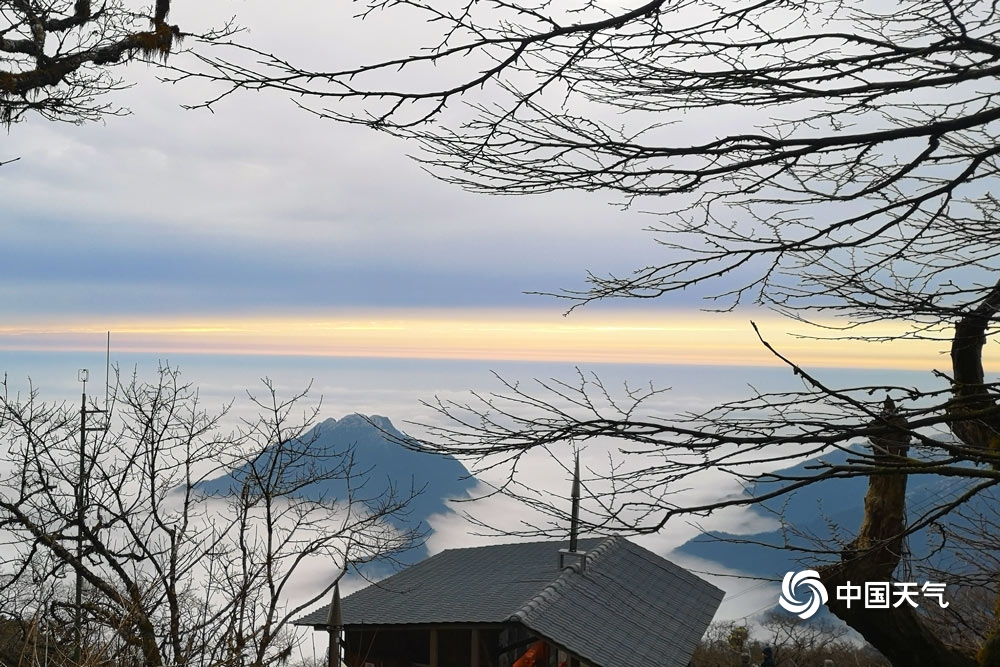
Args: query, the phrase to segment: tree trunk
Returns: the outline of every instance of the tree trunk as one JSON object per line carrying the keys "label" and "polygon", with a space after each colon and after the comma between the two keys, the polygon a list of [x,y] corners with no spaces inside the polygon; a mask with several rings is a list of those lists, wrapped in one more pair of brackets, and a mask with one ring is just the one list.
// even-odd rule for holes
{"label": "tree trunk", "polygon": [[995,453],[1000,449],[1000,418],[995,398],[985,385],[982,361],[982,351],[985,344],[988,326],[1000,308],[1000,281],[977,306],[964,315],[956,325],[951,350],[953,377],[952,397],[947,406],[948,416],[952,419],[950,426],[953,433],[968,447]]}
{"label": "tree trunk", "polygon": [[[1000,667],[1000,623],[996,622],[976,658],[944,645],[924,624],[913,608],[906,604],[887,609],[865,609],[863,602],[854,601],[849,609],[846,601],[837,599],[837,588],[849,584],[863,586],[868,581],[889,582],[900,561],[905,520],[906,474],[891,473],[891,464],[905,456],[910,441],[906,423],[888,397],[880,423],[887,427],[886,435],[871,440],[876,464],[887,463],[887,474],[871,474],[865,499],[864,518],[858,537],[842,555],[841,563],[820,569],[820,575],[829,593],[828,609],[856,630],[898,667]],[[1000,285],[999,281],[980,303],[957,322],[951,348],[953,377],[952,396],[946,407],[953,433],[967,447],[990,454],[1000,452],[1000,413],[994,396],[985,385],[982,357],[988,326],[1000,309]]]}
{"label": "tree trunk", "polygon": [[[897,667],[976,667],[977,661],[971,656],[944,645],[924,623],[912,607],[906,603],[886,609],[865,608],[864,596],[864,582],[890,582],[901,559],[906,521],[905,513],[906,475],[893,472],[891,464],[905,460],[910,437],[905,419],[896,413],[894,404],[887,398],[884,411],[877,423],[887,428],[885,434],[871,440],[875,464],[885,466],[885,474],[871,474],[864,505],[864,517],[858,536],[842,554],[841,563],[820,568],[819,573],[829,595],[828,609],[859,633]],[[838,599],[837,588],[848,585],[860,587],[862,599],[849,602]]]}

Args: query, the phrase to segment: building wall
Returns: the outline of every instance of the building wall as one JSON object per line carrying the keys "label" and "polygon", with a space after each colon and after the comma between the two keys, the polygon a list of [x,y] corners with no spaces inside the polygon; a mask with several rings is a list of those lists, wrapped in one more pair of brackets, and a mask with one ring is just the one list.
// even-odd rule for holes
{"label": "building wall", "polygon": [[453,629],[445,626],[431,629],[400,630],[394,629],[350,630],[345,633],[345,661],[348,667],[499,667],[497,653],[500,643],[500,631],[496,629]]}

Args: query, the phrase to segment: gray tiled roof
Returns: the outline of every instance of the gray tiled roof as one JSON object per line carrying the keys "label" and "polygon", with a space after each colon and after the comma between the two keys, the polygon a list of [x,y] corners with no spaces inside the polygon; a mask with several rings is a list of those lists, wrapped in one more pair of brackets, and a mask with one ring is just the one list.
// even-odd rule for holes
{"label": "gray tiled roof", "polygon": [[570,569],[515,615],[525,626],[576,654],[590,664],[606,667],[653,667],[686,665],[722,600],[724,592],[668,561],[623,539],[609,538],[589,554],[585,572]]}
{"label": "gray tiled roof", "polygon": [[[515,621],[597,667],[669,667],[686,665],[721,601],[724,592],[670,562],[620,537],[581,540],[579,548],[588,552],[586,568],[558,569],[558,552],[567,543],[541,542],[500,545],[444,551],[381,582],[343,598],[343,616],[345,627],[455,623],[503,623]],[[302,625],[324,625],[328,610],[322,607],[297,622]]]}
{"label": "gray tiled roof", "polygon": [[[385,625],[451,623],[504,623],[544,587],[559,576],[558,549],[568,547],[564,542],[534,542],[445,550],[373,585],[345,597],[342,602],[343,618],[346,625]],[[327,608],[322,608],[299,620],[300,625],[326,624]],[[592,548],[600,544],[600,539],[580,540],[580,549]]]}

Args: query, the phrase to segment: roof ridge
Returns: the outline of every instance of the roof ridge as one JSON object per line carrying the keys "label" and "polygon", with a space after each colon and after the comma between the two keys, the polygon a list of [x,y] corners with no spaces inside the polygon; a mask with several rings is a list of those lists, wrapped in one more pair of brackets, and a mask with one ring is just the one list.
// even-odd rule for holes
{"label": "roof ridge", "polygon": [[[574,575],[582,574],[580,564],[574,563],[563,567],[559,575],[528,600],[518,609],[510,615],[509,619],[524,622],[529,614],[556,599],[569,584]],[[597,547],[585,553],[587,562],[601,556],[619,542],[620,538],[616,536],[611,536],[603,539]]]}
{"label": "roof ridge", "polygon": [[524,622],[529,614],[560,596],[560,591],[567,586],[568,579],[579,573],[576,564],[564,568],[554,580],[547,584],[519,608],[511,614],[508,620],[516,620]]}
{"label": "roof ridge", "polygon": [[[471,545],[450,547],[442,550],[422,560],[421,562],[445,553],[509,547],[523,546],[528,545],[545,545],[568,544],[567,540],[563,538],[556,539],[534,540],[490,543],[486,544],[475,544]],[[581,541],[601,538],[590,538],[581,538]]]}
{"label": "roof ridge", "polygon": [[586,561],[590,562],[604,555],[603,554],[622,543],[628,544],[629,542],[617,535],[612,535],[603,539],[599,545],[592,550],[586,553]]}

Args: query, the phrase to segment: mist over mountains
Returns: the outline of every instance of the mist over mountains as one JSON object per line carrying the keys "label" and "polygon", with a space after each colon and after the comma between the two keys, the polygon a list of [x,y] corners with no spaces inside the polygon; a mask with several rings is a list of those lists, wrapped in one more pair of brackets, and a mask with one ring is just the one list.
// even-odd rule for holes
{"label": "mist over mountains", "polygon": [[[719,566],[719,570],[742,572],[749,576],[779,580],[786,573],[838,559],[840,548],[855,536],[862,519],[867,478],[858,477],[821,482],[802,488],[793,495],[768,503],[755,511],[771,515],[782,524],[773,530],[751,534],[716,532],[694,538],[675,549],[675,553],[692,556]],[[407,438],[387,417],[350,414],[340,419],[325,419],[301,437],[319,452],[353,450],[355,469],[367,477],[364,496],[376,496],[393,487],[406,494],[412,488],[422,491],[410,505],[404,522],[430,530],[429,517],[450,511],[448,499],[466,498],[476,482],[462,463],[453,457],[418,453],[395,442]],[[911,522],[931,508],[966,492],[973,480],[913,475],[909,481],[907,495],[908,516]],[[951,562],[962,569],[961,556],[950,547],[940,550],[941,538],[939,527],[933,526],[908,537],[911,560],[929,560],[941,569]],[[202,490],[224,496],[237,490],[249,472],[249,462],[220,477],[202,484]],[[304,497],[333,499],[346,497],[348,487],[343,479],[332,479],[304,486],[297,492]],[[820,458],[831,465],[844,464],[851,452],[834,451],[776,472],[791,476],[809,474]],[[991,499],[980,494],[967,504],[969,513],[987,512]],[[429,555],[423,543],[403,555],[402,562],[415,563]],[[745,493],[765,493],[767,485],[759,485]],[[268,457],[267,451],[255,462],[259,470]],[[800,550],[829,550],[824,555]]]}
{"label": "mist over mountains", "polygon": [[[839,550],[855,537],[861,524],[868,481],[865,476],[823,481],[807,486],[788,496],[764,504],[758,511],[772,516],[782,524],[775,530],[753,534],[711,533],[692,539],[676,550],[758,577],[782,577],[785,572],[816,566],[839,558]],[[934,508],[963,494],[975,483],[975,479],[929,475],[909,475],[906,502],[908,522],[912,523]],[[932,560],[935,566],[944,569],[951,565],[957,568],[961,557],[949,544],[942,547],[941,527],[954,523],[955,517],[948,517],[907,537],[910,559],[914,561]],[[848,451],[837,450],[776,472],[780,475],[799,476],[814,474],[817,463],[821,460],[832,465],[843,465],[854,450],[860,452],[865,445],[856,444]],[[989,514],[993,496],[980,493],[963,505],[963,513],[972,515]],[[769,491],[768,484],[759,484],[745,494]]]}
{"label": "mist over mountains", "polygon": [[[400,495],[408,495],[412,490],[419,492],[409,504],[403,520],[409,526],[418,526],[426,530],[430,516],[448,511],[448,499],[465,497],[475,482],[461,462],[450,456],[421,454],[398,443],[408,437],[398,430],[387,417],[350,414],[340,419],[329,418],[317,424],[298,439],[318,455],[314,464],[320,467],[325,460],[331,465],[339,465],[342,459],[339,455],[349,449],[352,453],[355,479],[351,482],[353,493],[369,498],[376,498],[395,488]],[[200,486],[203,491],[215,495],[225,495],[237,492],[252,470],[264,471],[274,451],[265,450],[253,463],[247,462],[224,476],[207,481]],[[304,498],[336,500],[345,498],[349,495],[348,481],[340,476],[307,484],[296,490],[296,495]],[[405,554],[405,559],[412,562],[427,556],[426,548],[422,545]],[[362,489],[356,487],[363,480]],[[332,456],[324,458],[324,452]]]}

